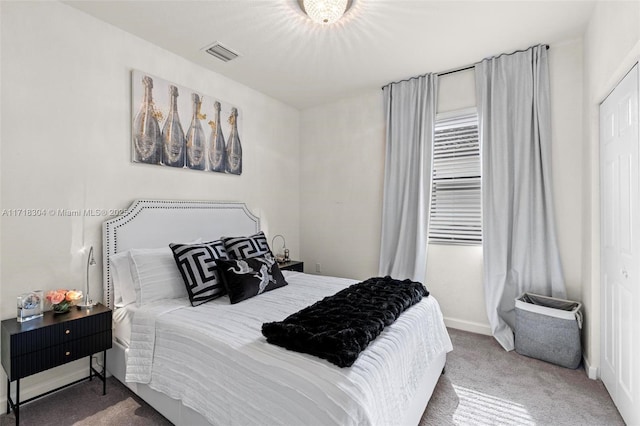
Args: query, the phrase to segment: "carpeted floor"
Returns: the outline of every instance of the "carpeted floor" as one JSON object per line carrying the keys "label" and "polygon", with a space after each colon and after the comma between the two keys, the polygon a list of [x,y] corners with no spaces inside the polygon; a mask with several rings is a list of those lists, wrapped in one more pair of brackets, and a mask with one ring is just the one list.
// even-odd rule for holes
{"label": "carpeted floor", "polygon": [[[124,426],[171,425],[171,423],[131,392],[115,378],[111,377],[107,379],[107,394],[102,396],[102,382],[98,380],[86,381],[25,405],[20,410],[20,426],[46,426],[50,425],[61,426],[75,425],[82,426]],[[15,424],[14,413],[1,415],[0,420],[0,426],[9,426]]]}
{"label": "carpeted floor", "polygon": [[439,380],[431,400],[419,425],[508,425],[529,426],[533,425],[584,426],[605,426],[625,425],[601,381],[590,380],[582,367],[572,370],[519,355],[515,351],[507,352],[491,337],[449,329],[454,349],[447,357],[446,372]]}
{"label": "carpeted floor", "polygon": [[[441,425],[556,425],[560,426],[581,425],[615,426],[624,424],[602,383],[588,379],[583,369],[571,370],[521,356],[514,352],[506,352],[490,337],[449,329],[455,350],[448,355],[446,373],[440,379],[419,426]],[[26,405],[21,409],[21,426],[68,425],[171,425],[168,421],[113,378],[109,378],[106,397],[101,395],[101,382],[97,380],[82,383]],[[13,414],[0,416],[0,426],[15,424]]]}

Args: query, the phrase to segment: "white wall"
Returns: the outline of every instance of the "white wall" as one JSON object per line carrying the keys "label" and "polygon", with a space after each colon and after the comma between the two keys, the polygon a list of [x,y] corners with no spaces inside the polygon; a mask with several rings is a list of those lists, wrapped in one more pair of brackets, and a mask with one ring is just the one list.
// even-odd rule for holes
{"label": "white wall", "polygon": [[584,208],[582,214],[582,230],[584,237],[582,261],[583,281],[582,295],[587,321],[584,332],[585,344],[585,357],[590,368],[589,375],[594,378],[600,365],[600,212],[599,185],[599,105],[614,87],[640,58],[640,2],[632,1],[597,2],[584,37],[584,100],[583,104],[584,126],[583,162],[584,164],[582,190],[584,201]]}
{"label": "white wall", "polygon": [[382,201],[384,160],[384,121],[381,89],[374,89],[354,98],[344,99],[338,102],[306,110],[301,113],[300,182],[300,205],[302,258],[305,262],[305,272],[315,273],[318,262],[322,274],[363,279],[376,275],[378,271]]}
{"label": "white wall", "polygon": [[583,75],[582,60],[583,45],[581,39],[552,45],[549,51],[552,120],[552,171],[555,215],[559,246],[567,290],[567,299],[582,301],[582,268],[581,260],[583,242],[582,229],[582,212],[583,198],[580,190],[582,183],[582,148],[583,144],[582,125],[582,107],[583,103],[582,88]]}
{"label": "white wall", "polygon": [[476,107],[475,78],[475,71],[473,68],[465,70],[459,72],[443,75],[438,78],[438,86],[437,113],[442,113],[474,107]]}
{"label": "white wall", "polygon": [[[268,235],[284,234],[293,257],[299,256],[299,112],[281,103],[58,2],[3,2],[1,20],[2,86],[1,204],[3,209],[52,209],[125,208],[136,198],[230,200],[244,201],[259,216]],[[130,161],[131,69],[138,69],[225,100],[241,108],[244,121],[241,135],[244,157],[243,175],[235,176],[135,164]],[[106,217],[2,217],[0,243],[2,266],[0,278],[2,319],[14,318],[16,296],[28,290],[67,287],[83,288],[85,261],[81,248],[93,245],[101,252],[101,224]],[[34,376],[23,382],[23,397],[42,389],[85,373],[88,365],[83,361]],[[101,260],[98,255],[98,266],[92,269],[92,293],[101,295]],[[7,393],[3,385],[0,398]]]}
{"label": "white wall", "polygon": [[[301,117],[301,238],[306,272],[315,272],[314,265],[320,262],[323,274],[349,276],[360,279],[377,274],[378,267],[384,160],[384,124],[382,90],[374,90],[357,97],[303,111]],[[550,68],[552,109],[554,197],[560,249],[570,299],[581,300],[581,219],[582,133],[581,109],[582,103],[582,41],[570,41],[550,46]],[[439,302],[449,325],[478,332],[488,332],[482,285],[482,253],[478,247],[431,246],[429,246],[426,284]],[[438,110],[445,111],[468,107],[474,103],[473,71],[442,78]]]}

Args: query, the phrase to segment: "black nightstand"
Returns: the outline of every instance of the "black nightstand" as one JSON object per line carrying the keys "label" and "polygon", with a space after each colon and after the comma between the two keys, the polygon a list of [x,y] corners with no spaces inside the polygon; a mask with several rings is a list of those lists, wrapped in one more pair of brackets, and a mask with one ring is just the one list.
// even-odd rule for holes
{"label": "black nightstand", "polygon": [[280,270],[286,270],[291,271],[304,272],[304,262],[300,261],[298,261],[290,260],[290,261],[282,263],[278,263],[278,266]]}
{"label": "black nightstand", "polygon": [[[19,422],[19,410],[21,405],[77,383],[97,377],[103,381],[103,395],[106,394],[106,377],[105,373],[106,357],[106,350],[112,347],[112,311],[99,303],[90,310],[74,308],[67,314],[56,314],[52,311],[45,312],[43,317],[21,323],[14,318],[2,321],[1,328],[2,349],[1,362],[7,376],[7,414],[13,409],[17,426]],[[20,379],[84,357],[89,357],[89,376],[24,401],[20,401]],[[98,372],[92,365],[92,354],[103,352],[103,365],[102,372]],[[16,381],[16,402],[11,399],[11,381]]]}

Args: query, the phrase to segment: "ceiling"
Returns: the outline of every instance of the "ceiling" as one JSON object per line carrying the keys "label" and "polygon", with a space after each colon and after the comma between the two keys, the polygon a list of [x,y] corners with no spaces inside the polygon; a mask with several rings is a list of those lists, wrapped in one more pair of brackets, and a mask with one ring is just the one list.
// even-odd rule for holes
{"label": "ceiling", "polygon": [[[191,61],[293,106],[302,109],[331,102],[401,79],[430,72],[437,72],[471,64],[489,56],[524,48],[540,43],[551,44],[581,38],[594,6],[594,1],[508,1],[354,0],[353,6],[341,21],[329,26],[314,24],[302,13],[298,0],[112,1],[69,1],[65,3],[186,58]],[[201,50],[217,40],[240,54],[238,58],[226,64]]]}

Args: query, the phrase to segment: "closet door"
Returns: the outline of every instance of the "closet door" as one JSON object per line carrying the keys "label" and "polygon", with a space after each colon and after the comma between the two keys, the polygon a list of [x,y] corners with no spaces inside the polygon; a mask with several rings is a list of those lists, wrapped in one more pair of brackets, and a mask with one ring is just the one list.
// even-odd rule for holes
{"label": "closet door", "polygon": [[639,160],[639,122],[638,102],[639,84],[638,65],[636,65],[600,106],[601,214],[601,377],[611,396],[627,424],[640,424],[640,270]]}

